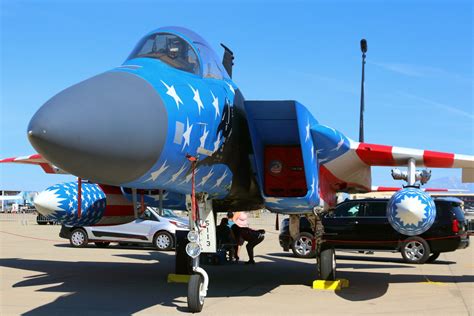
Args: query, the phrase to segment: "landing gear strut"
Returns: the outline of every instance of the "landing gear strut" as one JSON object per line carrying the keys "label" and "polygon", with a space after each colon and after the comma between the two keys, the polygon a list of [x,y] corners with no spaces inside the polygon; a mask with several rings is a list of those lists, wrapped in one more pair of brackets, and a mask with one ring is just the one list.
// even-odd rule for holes
{"label": "landing gear strut", "polygon": [[315,239],[314,246],[315,248],[317,261],[318,279],[326,281],[332,281],[336,280],[336,261],[335,252],[334,248],[325,246],[323,242],[324,228],[320,216],[319,212],[315,210],[312,215],[307,217],[311,223],[315,233]]}
{"label": "landing gear strut", "polygon": [[189,216],[190,230],[187,236],[189,242],[186,246],[186,252],[192,259],[192,274],[189,280],[187,298],[188,308],[190,312],[200,312],[203,307],[209,284],[209,277],[205,270],[199,266],[199,257],[202,252],[216,252],[215,231],[215,223],[212,211],[212,201],[208,200],[208,197],[206,193],[196,194],[195,189],[195,168],[197,160],[195,157],[187,156],[192,165],[192,192],[191,196],[187,196],[187,201],[188,209],[190,209]]}

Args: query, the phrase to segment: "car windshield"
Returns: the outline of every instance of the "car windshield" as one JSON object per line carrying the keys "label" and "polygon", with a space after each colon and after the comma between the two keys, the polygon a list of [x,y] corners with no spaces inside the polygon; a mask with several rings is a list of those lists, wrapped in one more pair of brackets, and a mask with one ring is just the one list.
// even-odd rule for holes
{"label": "car windshield", "polygon": [[196,53],[190,44],[182,38],[176,35],[167,33],[163,33],[159,32],[148,36],[141,40],[131,54],[128,59],[139,58],[152,58],[161,60],[170,66],[177,69],[199,75],[200,71],[200,67]]}
{"label": "car windshield", "polygon": [[157,219],[153,213],[148,209],[146,209],[139,217],[140,219],[147,220],[157,220]]}
{"label": "car windshield", "polygon": [[357,217],[361,215],[362,211],[362,204],[360,203],[343,203],[345,204],[338,205],[335,212],[334,213],[334,217]]}
{"label": "car windshield", "polygon": [[167,209],[163,209],[163,213],[162,216],[165,217],[169,218],[172,217],[179,217],[171,210]]}

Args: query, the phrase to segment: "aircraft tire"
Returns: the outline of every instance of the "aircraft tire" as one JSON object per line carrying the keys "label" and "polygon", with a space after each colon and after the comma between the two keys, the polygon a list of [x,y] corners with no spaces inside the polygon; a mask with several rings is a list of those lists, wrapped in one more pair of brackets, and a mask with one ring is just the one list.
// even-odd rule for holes
{"label": "aircraft tire", "polygon": [[329,248],[321,250],[318,266],[319,266],[319,279],[323,280],[332,281],[336,279],[336,263],[335,250],[332,248]]}
{"label": "aircraft tire", "polygon": [[204,304],[205,297],[200,295],[201,290],[204,283],[203,278],[200,274],[192,274],[189,280],[188,287],[188,294],[187,298],[188,308],[191,313],[201,312]]}

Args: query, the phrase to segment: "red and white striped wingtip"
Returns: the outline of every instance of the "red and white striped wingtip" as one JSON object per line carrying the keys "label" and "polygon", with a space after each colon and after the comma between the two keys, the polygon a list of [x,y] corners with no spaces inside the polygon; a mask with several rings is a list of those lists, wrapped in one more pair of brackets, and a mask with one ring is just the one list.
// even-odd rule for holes
{"label": "red and white striped wingtip", "polygon": [[409,158],[414,158],[417,166],[422,166],[434,168],[474,168],[474,156],[426,150],[408,148],[382,145],[363,143],[356,143],[356,152],[359,158],[366,164],[370,166],[395,166],[406,165]]}

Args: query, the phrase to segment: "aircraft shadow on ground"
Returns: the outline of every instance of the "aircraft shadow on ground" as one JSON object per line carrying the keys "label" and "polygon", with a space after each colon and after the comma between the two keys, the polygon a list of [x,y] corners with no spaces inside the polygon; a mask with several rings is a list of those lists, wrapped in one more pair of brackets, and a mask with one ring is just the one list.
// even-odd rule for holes
{"label": "aircraft shadow on ground", "polygon": [[[58,311],[93,314],[131,314],[158,304],[172,307],[185,312],[187,284],[170,284],[166,282],[168,273],[172,273],[174,268],[174,256],[172,252],[149,251],[143,254],[129,254],[119,253],[115,256],[136,260],[136,262],[74,262],[47,260],[35,260],[14,258],[0,259],[0,266],[36,272],[40,274],[29,276],[12,287],[45,286],[37,291],[68,293],[30,311],[25,315],[49,315],[58,313]],[[208,297],[262,296],[280,285],[310,285],[315,278],[315,263],[311,260],[290,260],[269,255],[257,256],[264,260],[255,265],[233,264],[214,266],[205,266],[211,281]],[[342,298],[353,301],[370,300],[384,295],[390,283],[415,283],[427,281],[442,282],[474,282],[474,276],[450,276],[397,274],[355,271],[340,271],[338,277],[350,280],[351,287],[335,293]],[[363,263],[364,268],[389,268],[390,264],[376,265]],[[359,269],[357,264],[344,264],[339,267]]]}
{"label": "aircraft shadow on ground", "polygon": [[[337,260],[349,260],[369,262],[397,263],[401,265],[390,265],[392,266],[385,265],[382,267],[391,268],[412,268],[416,267],[412,264],[405,263],[400,254],[400,258],[387,257],[383,257],[371,255],[367,255],[363,256],[362,255],[352,256],[349,254],[343,255],[337,254],[336,257]],[[286,252],[282,253],[270,253],[269,255],[277,257],[286,258],[294,258],[294,255],[290,252]],[[446,265],[455,264],[456,262],[437,259],[434,263],[427,263],[425,264],[438,265]],[[364,268],[375,268],[377,267],[371,264],[363,267]],[[315,260],[315,258],[306,258],[301,260],[306,260],[309,262]],[[342,267],[339,264],[338,262],[338,267]],[[352,263],[350,266],[353,267]]]}

